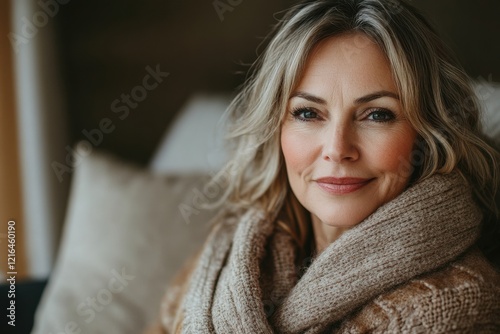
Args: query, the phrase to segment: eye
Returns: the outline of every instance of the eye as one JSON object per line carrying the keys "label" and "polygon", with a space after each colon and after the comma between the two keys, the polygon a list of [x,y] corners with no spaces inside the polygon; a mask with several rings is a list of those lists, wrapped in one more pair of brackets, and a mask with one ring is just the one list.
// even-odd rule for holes
{"label": "eye", "polygon": [[392,112],[386,109],[376,109],[371,111],[368,115],[367,119],[372,121],[379,122],[389,122],[394,120],[396,115]]}
{"label": "eye", "polygon": [[300,107],[295,109],[291,112],[294,118],[302,121],[311,121],[319,118],[318,114],[314,109],[310,108],[302,107]]}

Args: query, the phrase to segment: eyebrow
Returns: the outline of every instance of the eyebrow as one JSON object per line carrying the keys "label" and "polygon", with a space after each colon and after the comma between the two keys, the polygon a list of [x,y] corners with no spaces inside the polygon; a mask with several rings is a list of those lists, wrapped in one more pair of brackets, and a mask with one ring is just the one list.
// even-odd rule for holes
{"label": "eyebrow", "polygon": [[[399,95],[389,91],[382,90],[372,93],[366,95],[358,98],[353,102],[356,104],[363,104],[384,97],[390,97],[399,100]],[[319,97],[312,95],[308,93],[300,91],[292,94],[291,98],[298,97],[302,98],[315,103],[323,105],[326,105],[326,101]]]}

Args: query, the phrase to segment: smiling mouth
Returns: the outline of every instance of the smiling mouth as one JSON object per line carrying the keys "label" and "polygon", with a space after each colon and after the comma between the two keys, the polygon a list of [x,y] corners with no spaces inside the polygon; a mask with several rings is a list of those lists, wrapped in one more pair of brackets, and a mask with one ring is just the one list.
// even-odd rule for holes
{"label": "smiling mouth", "polygon": [[374,178],[369,179],[357,178],[339,178],[328,177],[315,180],[319,187],[330,194],[338,195],[342,195],[352,193],[362,188],[371,182]]}

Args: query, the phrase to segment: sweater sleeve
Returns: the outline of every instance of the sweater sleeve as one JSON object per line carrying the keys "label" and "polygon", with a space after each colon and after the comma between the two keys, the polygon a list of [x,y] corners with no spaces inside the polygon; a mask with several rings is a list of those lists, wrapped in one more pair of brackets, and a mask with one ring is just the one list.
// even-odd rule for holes
{"label": "sweater sleeve", "polygon": [[179,332],[174,327],[176,324],[176,318],[188,285],[189,278],[194,268],[200,254],[202,250],[199,250],[187,260],[178,272],[174,276],[172,280],[168,284],[160,306],[159,316],[156,322],[145,330],[142,334],[173,334]]}

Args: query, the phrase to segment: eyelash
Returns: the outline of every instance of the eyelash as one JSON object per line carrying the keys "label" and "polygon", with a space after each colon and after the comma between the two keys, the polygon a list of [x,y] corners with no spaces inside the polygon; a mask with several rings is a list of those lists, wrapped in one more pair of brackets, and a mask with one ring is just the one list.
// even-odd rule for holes
{"label": "eyelash", "polygon": [[[317,111],[312,108],[308,107],[297,107],[292,110],[291,113],[294,119],[304,122],[309,122],[317,120],[319,115]],[[387,109],[381,108],[375,108],[373,109],[369,109],[366,118],[370,120],[369,117],[375,114],[381,114],[385,116],[383,117],[388,117],[388,119],[378,120],[371,119],[371,121],[378,123],[386,123],[394,121],[396,119],[396,115],[391,111]],[[306,112],[310,112],[315,114],[315,117],[311,118],[305,118],[300,115]]]}
{"label": "eyelash", "polygon": [[388,119],[378,120],[372,120],[379,123],[386,123],[394,121],[396,118],[395,114],[391,111],[386,109],[381,108],[377,108],[372,110],[371,110],[367,117],[369,117],[374,114],[383,114],[386,116],[388,116]]}
{"label": "eyelash", "polygon": [[[291,113],[294,119],[305,122],[310,122],[316,120],[316,118],[318,115],[318,114],[313,108],[303,107],[296,107],[298,108],[294,108]],[[316,117],[314,118],[305,118],[300,115],[305,112],[311,112],[316,114]]]}

